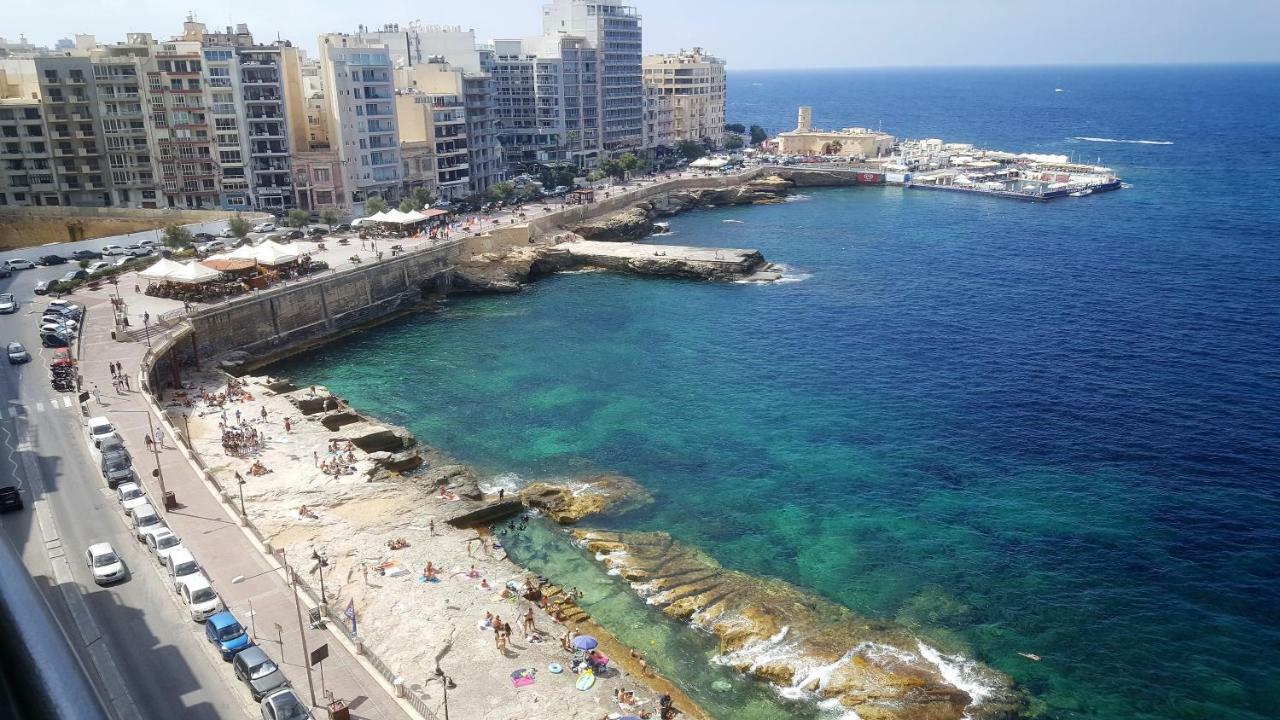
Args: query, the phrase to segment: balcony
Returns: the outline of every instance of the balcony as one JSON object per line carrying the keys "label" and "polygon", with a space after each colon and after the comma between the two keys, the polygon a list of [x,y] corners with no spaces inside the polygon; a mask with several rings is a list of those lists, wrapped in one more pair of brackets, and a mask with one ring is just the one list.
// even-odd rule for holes
{"label": "balcony", "polygon": [[251,154],[257,156],[279,156],[288,154],[288,149],[282,145],[276,146],[265,144],[255,144],[251,146]]}

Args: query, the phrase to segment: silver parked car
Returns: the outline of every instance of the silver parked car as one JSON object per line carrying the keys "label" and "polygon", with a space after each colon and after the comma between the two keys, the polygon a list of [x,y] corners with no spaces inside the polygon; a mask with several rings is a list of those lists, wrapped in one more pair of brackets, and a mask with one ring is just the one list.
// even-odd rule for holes
{"label": "silver parked car", "polygon": [[236,677],[249,687],[253,699],[257,701],[287,684],[287,680],[277,666],[259,646],[251,645],[235,655],[232,664]]}

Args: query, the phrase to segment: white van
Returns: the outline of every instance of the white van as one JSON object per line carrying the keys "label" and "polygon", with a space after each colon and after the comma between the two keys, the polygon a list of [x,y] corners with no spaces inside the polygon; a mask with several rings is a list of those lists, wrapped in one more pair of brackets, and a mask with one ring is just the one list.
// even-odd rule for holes
{"label": "white van", "polygon": [[139,542],[143,542],[147,531],[155,526],[163,525],[162,519],[156,511],[150,504],[146,503],[133,508],[129,512],[130,521],[135,537]]}
{"label": "white van", "polygon": [[165,559],[165,567],[170,587],[176,592],[180,592],[180,584],[183,579],[201,572],[201,568],[190,551],[184,548],[178,548],[169,553]]}
{"label": "white van", "polygon": [[202,573],[196,573],[182,578],[178,583],[178,593],[192,620],[198,623],[202,623],[210,617],[224,609],[223,603],[206,576]]}

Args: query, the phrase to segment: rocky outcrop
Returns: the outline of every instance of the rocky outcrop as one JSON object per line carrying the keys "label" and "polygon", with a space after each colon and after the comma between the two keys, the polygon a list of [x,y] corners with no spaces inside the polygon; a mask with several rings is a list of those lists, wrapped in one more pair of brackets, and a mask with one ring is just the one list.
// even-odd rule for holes
{"label": "rocky outcrop", "polygon": [[573,233],[590,240],[623,241],[633,242],[644,238],[654,230],[652,208],[649,203],[641,203],[634,207],[587,220],[571,227]]}
{"label": "rocky outcrop", "polygon": [[475,256],[459,263],[455,269],[452,278],[453,290],[459,292],[488,293],[506,293],[517,292],[525,282],[573,266],[573,259],[566,251],[554,247],[538,246],[520,247],[505,253],[490,253]]}
{"label": "rocky outcrop", "polygon": [[357,422],[342,428],[342,436],[340,440],[349,441],[364,452],[388,451],[394,454],[412,446],[416,441],[409,432],[401,428],[391,428],[367,422]]}
{"label": "rocky outcrop", "polygon": [[843,607],[805,593],[784,582],[759,578],[725,569],[701,553],[681,546],[664,533],[623,533],[582,530],[574,532],[576,539],[667,615],[688,621],[720,638],[720,661],[756,678],[818,699],[833,700],[867,720],[1002,720],[1026,716],[1027,700],[1006,675],[955,655],[947,655],[922,642],[901,626],[860,617]]}
{"label": "rocky outcrop", "polygon": [[556,484],[545,482],[535,482],[520,490],[519,498],[527,506],[541,511],[554,521],[561,524],[573,524],[590,515],[628,510],[652,501],[652,497],[645,488],[630,478],[615,474],[603,474],[565,484]]}
{"label": "rocky outcrop", "polygon": [[810,168],[793,167],[777,170],[776,176],[796,187],[811,187],[850,186],[862,184],[866,184],[866,180],[859,182],[858,173],[845,169],[837,170],[829,170]]}
{"label": "rocky outcrop", "polygon": [[775,176],[754,179],[728,188],[716,188],[675,190],[657,195],[628,209],[585,220],[566,228],[588,240],[632,242],[642,239],[655,231],[654,220],[661,217],[669,217],[695,208],[717,205],[734,205],[774,203],[782,200],[792,185],[788,180]]}

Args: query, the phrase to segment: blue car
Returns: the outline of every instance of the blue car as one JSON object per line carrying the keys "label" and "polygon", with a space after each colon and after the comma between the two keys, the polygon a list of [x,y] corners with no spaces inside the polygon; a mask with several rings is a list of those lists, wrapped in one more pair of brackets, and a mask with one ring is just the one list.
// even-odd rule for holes
{"label": "blue car", "polygon": [[231,661],[236,654],[252,644],[245,630],[230,611],[222,611],[209,618],[205,623],[206,635],[208,639],[219,651],[223,661]]}

